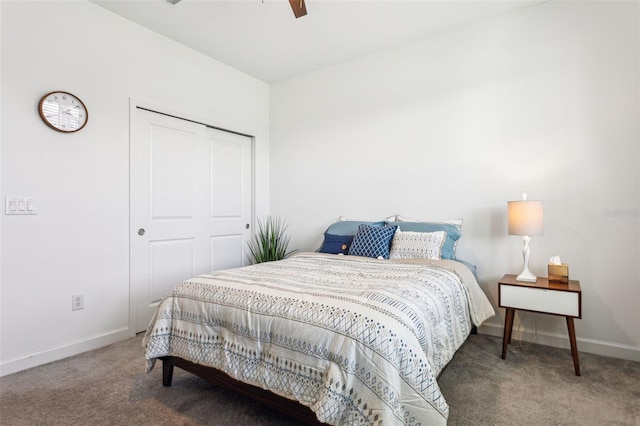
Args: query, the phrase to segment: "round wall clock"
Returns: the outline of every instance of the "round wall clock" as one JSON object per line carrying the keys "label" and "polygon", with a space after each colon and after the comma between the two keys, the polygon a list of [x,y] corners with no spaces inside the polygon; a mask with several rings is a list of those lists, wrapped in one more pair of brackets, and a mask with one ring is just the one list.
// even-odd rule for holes
{"label": "round wall clock", "polygon": [[48,126],[57,131],[69,133],[79,131],[86,125],[88,118],[88,112],[83,102],[77,97],[72,94],[61,91],[55,91],[45,95],[40,99],[38,110],[42,119]]}

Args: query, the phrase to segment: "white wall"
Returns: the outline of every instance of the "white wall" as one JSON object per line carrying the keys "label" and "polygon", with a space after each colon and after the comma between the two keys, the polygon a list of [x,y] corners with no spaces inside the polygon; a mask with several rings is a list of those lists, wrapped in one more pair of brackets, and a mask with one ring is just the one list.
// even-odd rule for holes
{"label": "white wall", "polygon": [[[639,142],[639,2],[549,2],[449,31],[397,48],[273,85],[271,91],[271,212],[289,220],[293,248],[314,249],[321,243],[323,230],[340,215],[361,218],[381,218],[394,214],[427,219],[464,218],[463,236],[458,249],[458,257],[477,264],[482,287],[497,308],[497,280],[505,273],[519,273],[522,268],[522,239],[506,235],[506,201],[519,199],[522,190],[545,203],[545,236],[532,238],[531,270],[544,277],[549,256],[559,254],[570,267],[570,278],[580,280],[583,291],[583,319],[576,321],[579,350],[640,360]],[[541,343],[569,347],[564,319],[529,313],[518,316],[516,336]],[[480,331],[501,336],[504,310],[497,309],[498,314]]]}
{"label": "white wall", "polygon": [[[258,215],[268,212],[268,194],[269,86],[118,17],[89,2],[21,2],[1,1],[2,96],[1,165],[2,203],[5,196],[30,196],[37,200],[37,216],[1,216],[2,256],[1,269],[0,361],[1,375],[125,338],[133,333],[129,325],[129,101],[133,99],[222,127],[254,135],[256,148],[256,211]],[[65,90],[78,95],[88,106],[89,120],[85,129],[75,134],[61,134],[46,127],[38,116],[37,105],[42,95],[53,90]],[[85,310],[71,312],[72,293],[85,293]]]}

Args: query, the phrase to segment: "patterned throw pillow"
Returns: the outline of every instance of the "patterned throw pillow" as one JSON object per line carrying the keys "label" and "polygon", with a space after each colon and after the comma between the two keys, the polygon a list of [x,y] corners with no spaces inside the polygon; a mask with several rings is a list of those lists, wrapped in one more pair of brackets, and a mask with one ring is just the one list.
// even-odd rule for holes
{"label": "patterned throw pillow", "polygon": [[390,253],[390,259],[441,259],[441,252],[447,234],[443,231],[431,232],[414,232],[402,231],[398,229],[393,238]]}
{"label": "patterned throw pillow", "polygon": [[461,237],[461,230],[460,226],[447,223],[427,222],[391,222],[386,224],[389,226],[397,225],[402,231],[419,232],[430,232],[443,231],[447,234],[443,246],[441,255],[442,259],[454,259],[457,240]]}
{"label": "patterned throw pillow", "polygon": [[376,227],[363,224],[358,227],[348,254],[350,255],[363,256],[375,258],[381,257],[385,259],[389,259],[389,252],[392,238],[398,226],[392,226]]}

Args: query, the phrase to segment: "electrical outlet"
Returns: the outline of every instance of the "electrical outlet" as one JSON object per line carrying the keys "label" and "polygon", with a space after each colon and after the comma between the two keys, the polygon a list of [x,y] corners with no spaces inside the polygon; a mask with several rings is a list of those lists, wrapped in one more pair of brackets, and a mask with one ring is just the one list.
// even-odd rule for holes
{"label": "electrical outlet", "polygon": [[79,310],[84,309],[84,294],[73,294],[72,297],[72,310]]}

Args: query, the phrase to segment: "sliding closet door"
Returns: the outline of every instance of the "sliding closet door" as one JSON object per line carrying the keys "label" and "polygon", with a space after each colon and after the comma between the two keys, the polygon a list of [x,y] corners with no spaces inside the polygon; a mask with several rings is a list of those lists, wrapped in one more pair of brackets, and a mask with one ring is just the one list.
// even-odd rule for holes
{"label": "sliding closet door", "polygon": [[136,332],[145,330],[158,303],[177,282],[214,270],[241,266],[247,261],[246,250],[252,211],[252,169],[251,138],[211,128],[201,124],[136,108],[131,151],[131,273]]}

